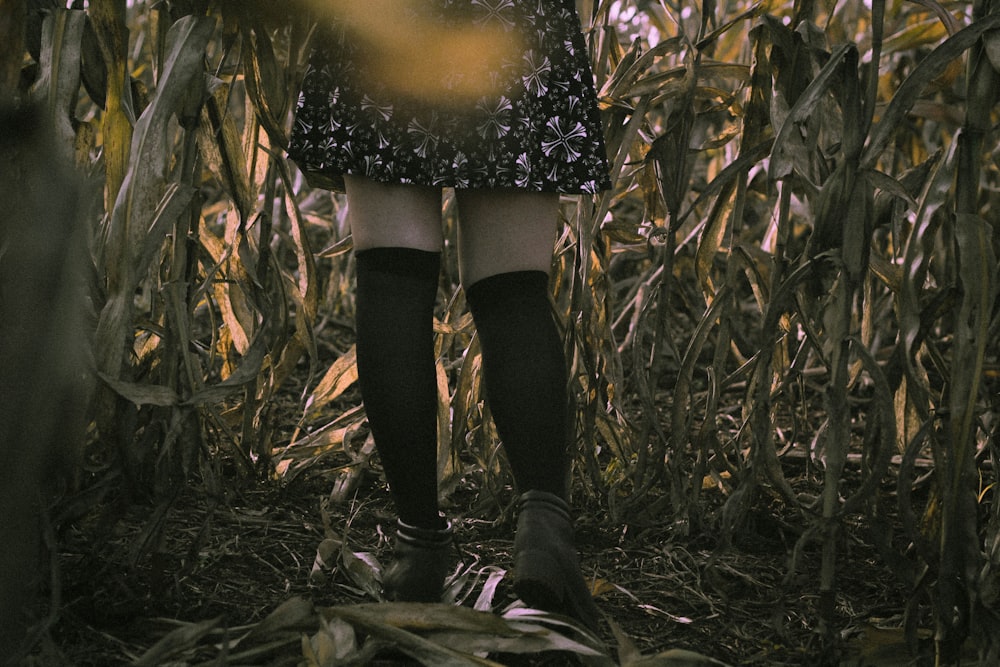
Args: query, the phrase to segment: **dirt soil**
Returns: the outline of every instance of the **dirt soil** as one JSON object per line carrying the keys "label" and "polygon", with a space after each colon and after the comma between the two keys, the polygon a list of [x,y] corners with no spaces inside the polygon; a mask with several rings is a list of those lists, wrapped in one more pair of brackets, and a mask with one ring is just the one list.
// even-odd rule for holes
{"label": "dirt soil", "polygon": [[[374,601],[343,557],[314,569],[318,548],[332,534],[346,540],[348,551],[387,560],[390,550],[385,534],[392,517],[384,487],[373,468],[350,503],[330,504],[330,482],[319,477],[292,482],[232,483],[214,497],[193,485],[157,516],[155,507],[131,506],[106,525],[75,526],[63,536],[60,556],[62,608],[38,654],[38,665],[57,657],[59,664],[104,666],[130,663],[180,625],[212,620],[216,632],[229,627],[234,633],[258,623],[286,601],[299,596],[321,607]],[[585,573],[593,579],[598,603],[608,620],[602,637],[611,656],[684,649],[734,665],[916,664],[879,661],[880,650],[902,660],[901,601],[907,598],[866,538],[865,525],[850,526],[843,539],[840,590],[835,599],[837,627],[826,633],[819,622],[819,545],[804,548],[796,574],[788,578],[789,557],[802,529],[802,520],[788,515],[781,504],[762,494],[735,544],[720,551],[717,533],[647,520],[617,523],[597,501],[578,508],[577,532]],[[455,519],[467,607],[477,600],[486,574],[510,566],[511,514],[480,506],[476,490],[459,490],[450,511]],[[188,652],[185,664],[298,664],[304,656],[300,645],[289,645],[276,654],[261,655],[259,662],[228,663],[208,645]],[[508,657],[506,664],[577,664],[568,654],[548,654],[530,659]],[[490,604],[497,613],[516,602],[504,577]],[[157,541],[138,557],[137,546],[152,536]]]}

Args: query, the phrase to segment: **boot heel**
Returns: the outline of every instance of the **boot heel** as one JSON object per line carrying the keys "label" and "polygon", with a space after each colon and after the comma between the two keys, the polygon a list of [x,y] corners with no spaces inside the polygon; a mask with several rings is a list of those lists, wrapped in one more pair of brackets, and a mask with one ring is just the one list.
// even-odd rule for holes
{"label": "boot heel", "polygon": [[562,575],[562,567],[557,559],[545,550],[520,550],[515,557],[514,570],[515,574],[514,589],[518,597],[529,607],[546,610],[560,609],[564,607],[565,585]]}
{"label": "boot heel", "polygon": [[580,570],[579,561],[574,542],[571,517],[568,505],[559,496],[535,490],[524,493],[520,498],[520,512],[515,542],[514,588],[519,597],[529,606],[574,617],[594,631],[598,628],[599,612]]}

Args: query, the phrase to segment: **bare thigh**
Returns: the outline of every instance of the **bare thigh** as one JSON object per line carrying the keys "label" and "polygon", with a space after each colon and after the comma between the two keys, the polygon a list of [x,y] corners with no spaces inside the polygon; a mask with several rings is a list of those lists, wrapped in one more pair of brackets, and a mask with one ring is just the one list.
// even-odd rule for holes
{"label": "bare thigh", "polygon": [[384,184],[362,177],[346,175],[345,179],[350,223],[355,251],[379,247],[404,247],[433,252],[440,251],[443,242],[441,219],[441,188],[403,184]]}
{"label": "bare thigh", "polygon": [[549,272],[557,232],[558,194],[503,190],[457,190],[456,195],[459,211],[459,250],[462,285],[469,286],[486,277],[508,272],[534,270]]}

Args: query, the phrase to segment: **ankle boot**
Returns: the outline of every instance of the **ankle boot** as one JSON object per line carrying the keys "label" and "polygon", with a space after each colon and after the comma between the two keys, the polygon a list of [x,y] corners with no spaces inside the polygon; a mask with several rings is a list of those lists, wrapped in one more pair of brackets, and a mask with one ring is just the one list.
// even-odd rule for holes
{"label": "ankle boot", "polygon": [[453,540],[453,529],[449,521],[443,529],[426,529],[409,525],[398,519],[393,561],[383,573],[383,587],[386,599],[394,601],[427,602],[440,602],[444,581],[449,569],[447,551]]}
{"label": "ankle boot", "polygon": [[532,490],[521,495],[519,499],[519,514],[514,546],[515,560],[514,588],[517,594],[528,606],[573,617],[580,621],[593,631],[597,631],[599,614],[580,569],[578,555],[575,547],[569,507],[560,497],[547,492]]}

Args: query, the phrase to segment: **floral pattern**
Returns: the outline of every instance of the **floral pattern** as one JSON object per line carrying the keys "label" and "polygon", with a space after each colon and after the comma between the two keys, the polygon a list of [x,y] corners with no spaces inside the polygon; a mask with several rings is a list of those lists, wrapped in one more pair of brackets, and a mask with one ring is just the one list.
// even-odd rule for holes
{"label": "floral pattern", "polygon": [[[363,175],[378,181],[462,188],[506,188],[567,193],[592,193],[611,188],[606,152],[593,81],[574,0],[428,0],[420,6],[442,26],[466,21],[517,32],[525,50],[488,75],[495,84],[488,93],[466,108],[396,95],[365,73],[363,49],[337,24],[314,49],[298,101],[289,154],[305,172],[332,189],[343,189],[343,174]],[[440,73],[445,84],[463,75],[458,71]]]}

